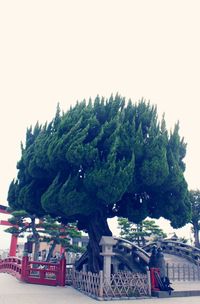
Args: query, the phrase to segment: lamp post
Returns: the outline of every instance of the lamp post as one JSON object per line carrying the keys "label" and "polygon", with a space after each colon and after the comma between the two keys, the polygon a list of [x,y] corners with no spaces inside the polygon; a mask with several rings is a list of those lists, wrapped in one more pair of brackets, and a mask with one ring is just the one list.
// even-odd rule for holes
{"label": "lamp post", "polygon": [[116,245],[117,242],[113,237],[109,236],[102,236],[102,237],[99,244],[102,246],[102,253],[100,253],[103,257],[103,268],[104,280],[106,280],[108,284],[110,283],[111,273],[111,259],[115,254],[113,251],[113,246]]}

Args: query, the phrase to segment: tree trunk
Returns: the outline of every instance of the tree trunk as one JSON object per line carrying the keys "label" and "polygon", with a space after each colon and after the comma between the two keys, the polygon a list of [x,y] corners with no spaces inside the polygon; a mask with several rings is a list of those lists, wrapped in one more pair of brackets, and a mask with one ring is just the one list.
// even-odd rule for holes
{"label": "tree trunk", "polygon": [[197,224],[193,223],[194,235],[195,243],[195,247],[200,248],[199,235],[199,226],[197,222]]}
{"label": "tree trunk", "polygon": [[140,237],[138,233],[137,238],[137,246],[141,247],[140,246]]}
{"label": "tree trunk", "polygon": [[39,251],[40,247],[40,243],[39,236],[40,238],[39,234],[36,229],[35,218],[32,218],[31,221],[31,226],[33,235],[34,243],[35,246],[34,247],[33,260],[36,261],[38,260]]}
{"label": "tree trunk", "polygon": [[112,234],[109,228],[107,221],[107,219],[101,210],[99,210],[91,216],[89,217],[87,225],[87,229],[89,236],[89,242],[87,247],[88,255],[88,270],[94,273],[98,273],[103,267],[102,260],[102,258],[100,254],[100,248],[99,243],[101,239],[102,236],[112,236]]}
{"label": "tree trunk", "polygon": [[46,260],[46,262],[49,262],[51,257],[52,257],[53,252],[56,246],[57,242],[54,240],[50,247]]}
{"label": "tree trunk", "polygon": [[34,242],[35,246],[34,247],[33,260],[36,261],[37,261],[39,257],[39,253],[40,245],[39,238],[34,238]]}

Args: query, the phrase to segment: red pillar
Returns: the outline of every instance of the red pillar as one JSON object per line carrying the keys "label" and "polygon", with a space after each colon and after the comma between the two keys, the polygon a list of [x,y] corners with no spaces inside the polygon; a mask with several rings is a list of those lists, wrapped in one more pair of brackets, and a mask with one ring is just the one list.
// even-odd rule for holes
{"label": "red pillar", "polygon": [[60,260],[59,267],[59,272],[58,285],[63,286],[65,286],[66,272],[66,260],[64,257]]}
{"label": "red pillar", "polygon": [[11,240],[9,254],[10,257],[15,256],[16,256],[17,244],[18,237],[14,235],[12,235]]}
{"label": "red pillar", "polygon": [[159,268],[150,268],[151,285],[152,292],[153,291],[158,291],[160,290],[155,274],[155,272],[157,272],[159,276],[160,272]]}
{"label": "red pillar", "polygon": [[27,270],[28,268],[29,259],[28,256],[23,256],[22,261],[21,275],[21,279],[22,281],[26,281],[28,274]]}

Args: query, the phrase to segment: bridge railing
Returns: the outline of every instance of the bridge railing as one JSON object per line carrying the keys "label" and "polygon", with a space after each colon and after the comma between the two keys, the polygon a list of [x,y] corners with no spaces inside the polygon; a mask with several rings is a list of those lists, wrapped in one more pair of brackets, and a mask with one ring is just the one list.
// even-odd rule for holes
{"label": "bridge railing", "polygon": [[58,263],[53,263],[37,261],[31,261],[28,256],[24,256],[21,260],[15,257],[10,257],[0,261],[0,272],[8,273],[13,275],[20,280],[28,283],[37,284],[56,286],[65,286],[66,266],[66,261],[63,257]]}
{"label": "bridge railing", "polygon": [[20,259],[16,257],[9,257],[3,260],[0,260],[0,272],[2,272],[9,273],[15,276],[16,278],[21,279],[22,267],[22,263],[21,259]]}
{"label": "bridge railing", "polygon": [[65,284],[65,275],[66,263],[65,259],[61,259],[59,263],[40,262],[36,261],[31,261],[26,257],[24,257],[23,263],[24,265],[22,274],[22,278],[25,282],[39,284],[55,286],[57,285],[62,286],[66,285]]}
{"label": "bridge railing", "polygon": [[[200,249],[184,243],[178,241],[168,240],[166,239],[159,242],[162,249],[164,253],[167,253],[176,255],[180,257],[183,257],[199,266],[200,262]],[[157,245],[157,242],[153,242],[155,243],[150,243],[142,248],[148,252],[150,252],[153,245]]]}
{"label": "bridge railing", "polygon": [[196,265],[186,264],[174,264],[166,263],[166,271],[167,275],[171,281],[200,281],[200,267]]}
{"label": "bridge railing", "polygon": [[200,261],[200,249],[190,246],[190,245],[175,241],[163,241],[162,244],[163,251],[167,253],[171,253],[185,258],[194,263],[198,265]]}

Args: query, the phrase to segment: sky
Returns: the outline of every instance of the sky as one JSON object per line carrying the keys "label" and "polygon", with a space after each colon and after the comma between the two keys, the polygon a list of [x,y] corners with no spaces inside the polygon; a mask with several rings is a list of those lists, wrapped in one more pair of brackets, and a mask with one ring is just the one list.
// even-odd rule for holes
{"label": "sky", "polygon": [[[7,193],[10,182],[17,176],[16,164],[20,157],[20,141],[24,142],[27,127],[38,122],[43,123],[52,119],[55,113],[57,103],[60,103],[61,109],[65,111],[78,100],[93,98],[98,94],[105,97],[118,93],[127,99],[131,98],[135,102],[143,98],[157,106],[160,117],[164,112],[168,130],[172,129],[175,123],[179,120],[180,124],[180,134],[187,144],[186,167],[185,177],[188,183],[189,189],[200,189],[199,175],[200,163],[199,125],[200,117],[200,91],[199,87],[200,69],[200,21],[199,14],[200,4],[199,0],[87,0],[33,0],[0,0],[0,135],[1,144],[0,153],[0,204],[7,205]],[[0,227],[0,248],[5,248],[9,246],[9,236]],[[188,227],[177,231],[182,235],[190,237],[191,233]],[[161,226],[169,232],[173,231],[168,222],[161,220]],[[111,222],[112,230],[116,233],[116,222]],[[0,219],[5,219],[1,214]]]}

